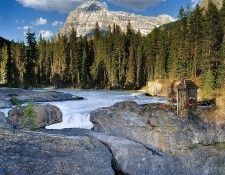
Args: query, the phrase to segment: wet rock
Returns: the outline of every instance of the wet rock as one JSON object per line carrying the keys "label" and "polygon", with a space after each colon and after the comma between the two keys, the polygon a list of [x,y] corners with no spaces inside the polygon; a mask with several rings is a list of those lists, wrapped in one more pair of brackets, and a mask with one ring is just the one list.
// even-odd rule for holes
{"label": "wet rock", "polygon": [[20,129],[22,128],[30,130],[40,129],[53,124],[62,122],[62,114],[61,110],[57,107],[52,105],[46,104],[48,105],[30,105],[21,107],[16,107],[12,109],[8,112],[8,120],[9,124],[13,126],[14,128],[18,128]]}

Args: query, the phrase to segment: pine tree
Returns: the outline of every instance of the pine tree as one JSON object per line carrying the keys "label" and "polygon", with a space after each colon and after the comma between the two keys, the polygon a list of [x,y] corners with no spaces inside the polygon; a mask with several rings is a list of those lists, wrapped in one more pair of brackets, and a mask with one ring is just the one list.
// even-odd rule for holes
{"label": "pine tree", "polygon": [[212,71],[209,68],[202,76],[202,90],[201,95],[202,93],[202,98],[206,99],[210,99],[211,98],[213,94],[213,90],[215,89],[215,82],[214,84],[215,78]]}
{"label": "pine tree", "polygon": [[81,82],[82,88],[86,88],[88,85],[88,59],[87,48],[84,48],[82,56],[82,62],[81,77]]}
{"label": "pine tree", "polygon": [[95,40],[99,40],[101,36],[101,33],[98,21],[95,26],[94,33],[94,38]]}
{"label": "pine tree", "polygon": [[223,35],[222,30],[221,21],[217,7],[211,2],[210,1],[206,15],[206,26],[205,30],[206,34],[206,38],[204,48],[206,64],[206,69],[211,69],[215,78],[214,80],[215,86],[218,86],[218,82],[217,81],[219,73],[218,70],[220,64],[219,55],[218,55],[223,39]]}
{"label": "pine tree", "polygon": [[34,87],[36,83],[36,79],[35,70],[36,62],[38,58],[37,42],[36,41],[35,37],[35,33],[31,33],[29,30],[26,35],[27,41],[26,54],[26,58],[25,69],[26,69],[24,78],[25,88],[27,88]]}
{"label": "pine tree", "polygon": [[146,78],[146,73],[145,58],[144,47],[142,43],[138,48],[137,53],[137,76],[136,80],[137,79],[136,85],[139,89],[140,88],[145,85],[147,79]]}
{"label": "pine tree", "polygon": [[81,78],[80,83],[81,81],[81,86],[82,88],[86,88],[89,87],[89,86],[91,82],[90,71],[90,66],[93,64],[89,63],[93,60],[89,59],[90,51],[89,43],[88,42],[87,37],[85,37],[80,41],[81,43],[79,44],[82,44],[82,48],[81,61]]}
{"label": "pine tree", "polygon": [[7,86],[12,87],[18,87],[20,83],[19,82],[19,75],[18,70],[16,66],[14,57],[12,57],[12,55],[11,44],[8,44],[7,47],[7,52],[8,58],[7,56],[6,71],[6,76]]}
{"label": "pine tree", "polygon": [[204,65],[203,54],[203,47],[204,35],[205,19],[203,15],[203,10],[199,7],[201,6],[197,5],[195,10],[191,13],[189,23],[189,38],[191,45],[192,49],[191,47],[191,66],[189,66],[189,69],[191,72],[192,77],[196,77],[200,75],[200,74],[204,68],[205,64]]}
{"label": "pine tree", "polygon": [[70,54],[72,66],[72,80],[73,84],[75,87],[79,87],[80,83],[80,73],[79,69],[80,65],[80,62],[78,54],[78,44],[76,31],[73,29],[70,35],[69,40],[70,50]]}

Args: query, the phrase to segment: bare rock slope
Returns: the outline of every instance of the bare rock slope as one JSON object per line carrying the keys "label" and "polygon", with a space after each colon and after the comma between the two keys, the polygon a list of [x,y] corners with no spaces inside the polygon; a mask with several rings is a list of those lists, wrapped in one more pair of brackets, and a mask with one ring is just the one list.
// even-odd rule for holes
{"label": "bare rock slope", "polygon": [[155,27],[158,27],[167,23],[175,21],[175,19],[170,16],[165,14],[155,17],[150,17],[138,15],[133,14],[120,11],[116,12],[117,11],[110,11],[105,5],[100,2],[95,0],[90,0],[92,1],[87,1],[79,6],[75,10],[70,13],[63,28],[61,29],[60,33],[63,34],[68,34],[74,29],[75,29],[78,35],[84,35],[88,34],[92,32],[96,25],[96,22],[98,22],[100,29],[104,31],[108,30],[108,26],[112,26],[115,24],[119,25],[121,27],[122,31],[125,31],[128,23],[130,20],[131,25],[136,31],[140,31],[142,35],[146,35],[152,31]]}

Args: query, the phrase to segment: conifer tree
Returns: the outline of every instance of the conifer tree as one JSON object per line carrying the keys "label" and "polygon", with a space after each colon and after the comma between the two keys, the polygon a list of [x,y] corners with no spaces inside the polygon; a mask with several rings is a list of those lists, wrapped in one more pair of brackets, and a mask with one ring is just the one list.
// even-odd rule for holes
{"label": "conifer tree", "polygon": [[18,70],[15,63],[15,59],[12,57],[12,53],[11,46],[9,43],[7,46],[7,52],[8,58],[7,56],[6,71],[6,77],[7,85],[10,87],[18,87],[19,85],[19,75]]}
{"label": "conifer tree", "polygon": [[34,87],[36,83],[36,79],[35,70],[36,62],[38,58],[37,42],[36,41],[35,37],[35,33],[28,31],[26,35],[27,40],[26,55],[25,69],[26,69],[24,78],[24,82],[25,88],[27,88]]}
{"label": "conifer tree", "polygon": [[76,31],[73,29],[70,35],[69,40],[70,53],[72,68],[72,80],[73,84],[75,87],[79,87],[80,83],[80,73],[79,69],[80,65],[80,62],[78,54],[78,44]]}

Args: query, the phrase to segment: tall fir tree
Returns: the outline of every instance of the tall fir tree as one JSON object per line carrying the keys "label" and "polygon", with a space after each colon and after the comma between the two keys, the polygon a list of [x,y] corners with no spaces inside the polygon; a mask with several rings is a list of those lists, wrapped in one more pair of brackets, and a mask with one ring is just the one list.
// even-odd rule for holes
{"label": "tall fir tree", "polygon": [[35,86],[36,84],[36,75],[35,70],[36,66],[36,62],[38,58],[37,42],[36,41],[35,37],[35,33],[28,31],[26,35],[27,40],[26,55],[25,69],[24,82],[25,88],[30,88]]}

